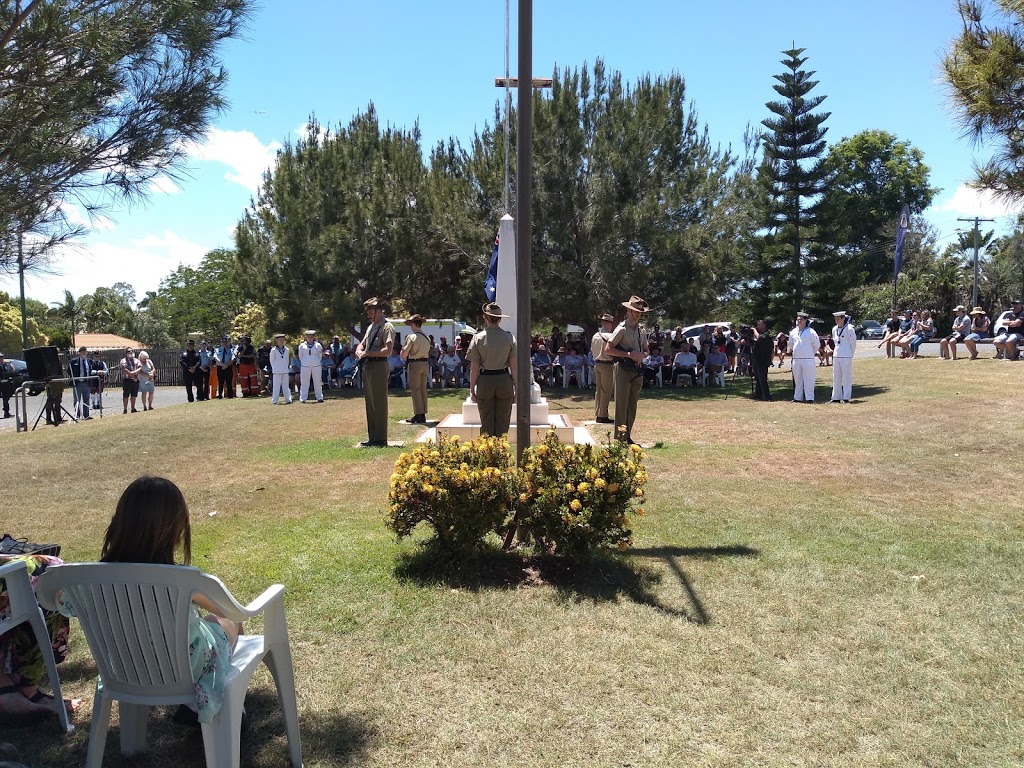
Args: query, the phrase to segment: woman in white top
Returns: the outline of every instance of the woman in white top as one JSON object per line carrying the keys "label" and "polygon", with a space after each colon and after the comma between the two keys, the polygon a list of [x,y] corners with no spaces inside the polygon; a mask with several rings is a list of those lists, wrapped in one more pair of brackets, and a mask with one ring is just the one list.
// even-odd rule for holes
{"label": "woman in white top", "polygon": [[147,352],[143,351],[139,355],[139,359],[141,366],[138,373],[139,391],[144,411],[154,409],[153,403],[155,392],[156,369]]}

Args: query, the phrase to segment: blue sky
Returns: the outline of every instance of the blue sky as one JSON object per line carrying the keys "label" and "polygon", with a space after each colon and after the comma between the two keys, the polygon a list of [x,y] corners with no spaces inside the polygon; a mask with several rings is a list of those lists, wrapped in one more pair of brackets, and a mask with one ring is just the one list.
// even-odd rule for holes
{"label": "blue sky", "polygon": [[[28,277],[27,295],[49,302],[61,299],[66,288],[76,296],[122,279],[134,285],[140,298],[180,263],[196,264],[210,248],[233,246],[232,230],[282,141],[294,138],[312,112],[324,123],[346,122],[372,100],[383,121],[406,127],[419,120],[425,147],[452,136],[467,142],[492,114],[501,93],[492,83],[504,70],[504,0],[394,0],[388,4],[341,0],[262,0],[243,39],[231,42],[224,51],[230,108],[215,120],[205,143],[195,150],[183,185],[159,184],[146,204],[109,214],[75,250],[62,254],[54,267],[60,274]],[[960,28],[953,0],[779,0],[728,0],[724,2],[561,0],[534,3],[534,75],[547,77],[555,66],[577,66],[600,57],[630,80],[644,73],[679,72],[686,79],[688,94],[715,142],[740,148],[745,127],[764,120],[784,48],[803,47],[820,84],[814,93],[828,96],[821,109],[830,111],[827,139],[832,142],[866,129],[885,129],[922,150],[940,194],[927,215],[946,243],[956,232],[958,215],[1006,216],[1006,209],[967,189],[975,148],[959,135],[940,78],[940,57]],[[512,0],[512,73],[516,73],[516,0]],[[17,280],[0,277],[0,289],[16,293]]]}

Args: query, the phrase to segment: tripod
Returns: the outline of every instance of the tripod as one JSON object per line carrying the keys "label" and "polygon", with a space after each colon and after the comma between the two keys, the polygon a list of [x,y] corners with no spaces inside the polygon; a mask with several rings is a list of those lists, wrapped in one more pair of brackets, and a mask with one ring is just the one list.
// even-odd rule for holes
{"label": "tripod", "polygon": [[[47,398],[38,412],[32,427],[32,431],[35,430],[44,413],[52,404],[52,395],[49,389],[50,385],[57,383],[63,384],[69,382],[73,383],[74,379],[60,378],[55,377],[46,379],[47,387]],[[59,418],[62,413],[67,415],[68,419],[77,424],[78,419],[64,407],[62,399],[56,403],[58,409],[55,415]]]}

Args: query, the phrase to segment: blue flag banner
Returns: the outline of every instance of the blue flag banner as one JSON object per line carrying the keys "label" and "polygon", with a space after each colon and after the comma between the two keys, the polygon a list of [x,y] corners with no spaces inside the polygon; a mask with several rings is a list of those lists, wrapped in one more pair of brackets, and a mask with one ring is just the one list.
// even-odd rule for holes
{"label": "blue flag banner", "polygon": [[909,205],[905,204],[902,208],[899,221],[896,240],[894,280],[897,280],[902,264],[905,239],[909,224],[910,211]]}
{"label": "blue flag banner", "polygon": [[499,238],[496,234],[492,255],[484,285],[484,291],[488,302],[494,302],[496,295],[498,267]]}

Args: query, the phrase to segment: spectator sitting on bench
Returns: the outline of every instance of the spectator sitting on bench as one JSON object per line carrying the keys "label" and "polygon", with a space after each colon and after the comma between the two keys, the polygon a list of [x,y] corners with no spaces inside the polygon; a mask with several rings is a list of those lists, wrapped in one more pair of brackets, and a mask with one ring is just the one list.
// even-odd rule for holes
{"label": "spectator sitting on bench", "polygon": [[338,378],[339,386],[346,386],[353,387],[358,367],[358,360],[355,355],[355,348],[353,347],[342,361],[338,371]]}
{"label": "spectator sitting on bench", "polygon": [[992,341],[997,351],[996,357],[1011,360],[1017,360],[1019,356],[1017,344],[1024,339],[1024,302],[1014,301],[1012,310],[1013,314],[1007,316],[1007,321],[1003,331]]}
{"label": "spectator sitting on bench", "polygon": [[956,360],[956,344],[964,341],[970,332],[971,324],[971,319],[967,314],[966,307],[962,305],[958,305],[954,310],[955,315],[953,321],[952,334],[940,340],[940,355],[941,359],[951,359]]}
{"label": "spectator sitting on bench", "polygon": [[964,340],[965,345],[971,354],[969,359],[973,360],[977,358],[978,354],[976,345],[978,341],[989,336],[990,321],[982,307],[976,305],[970,313],[972,320],[971,327],[971,331]]}

